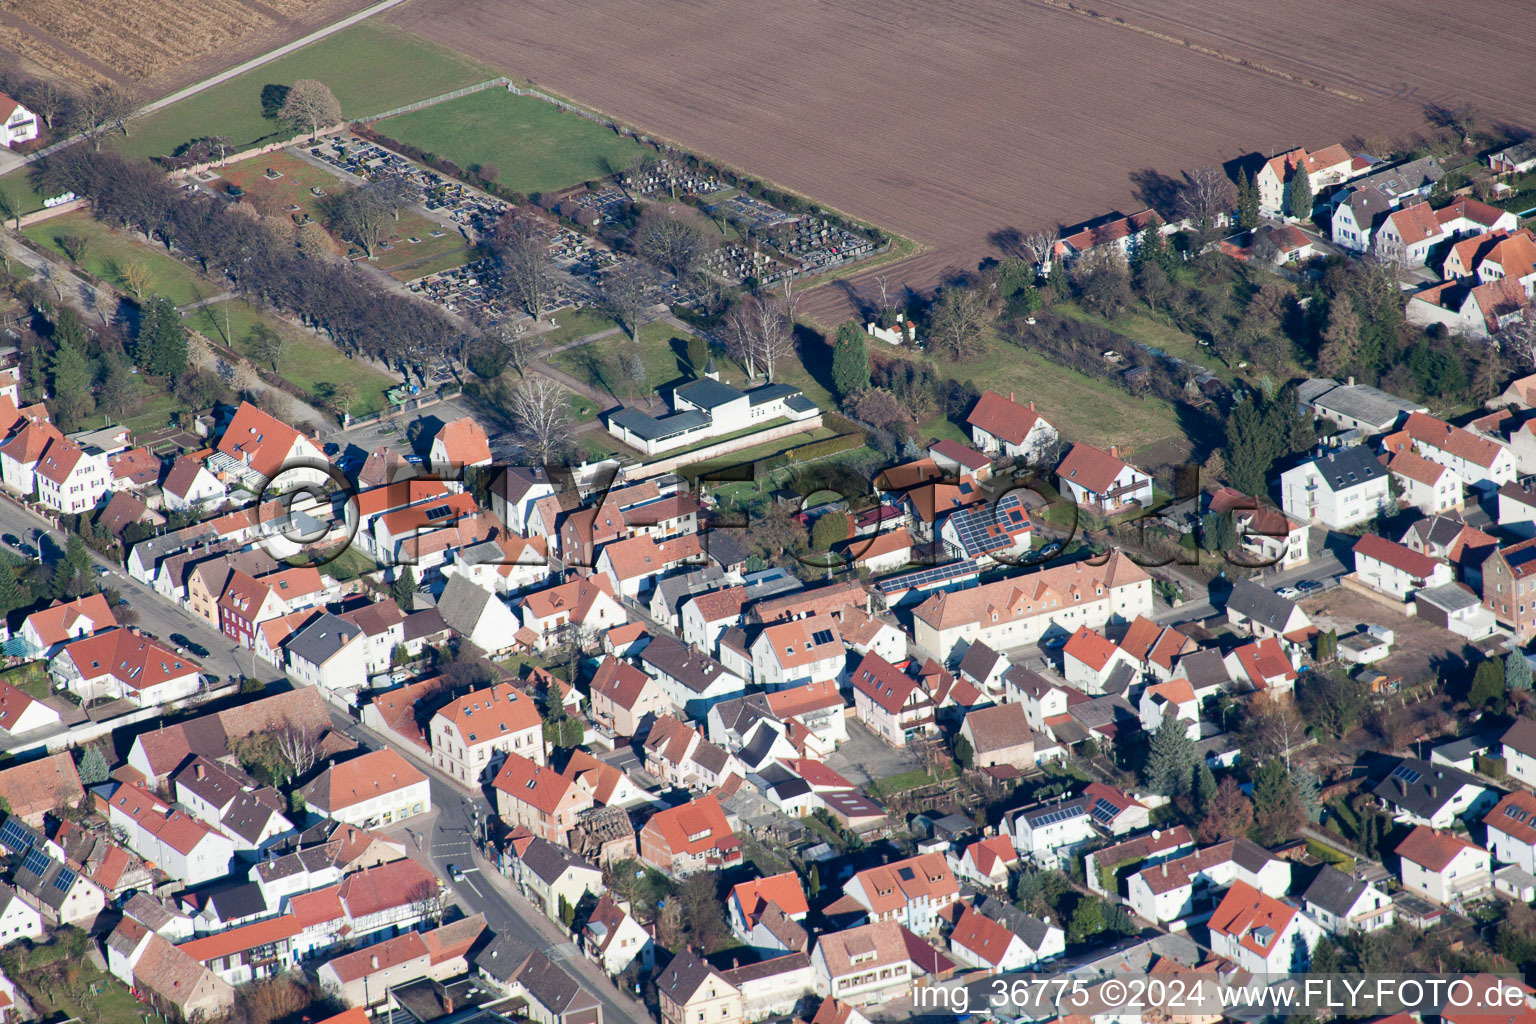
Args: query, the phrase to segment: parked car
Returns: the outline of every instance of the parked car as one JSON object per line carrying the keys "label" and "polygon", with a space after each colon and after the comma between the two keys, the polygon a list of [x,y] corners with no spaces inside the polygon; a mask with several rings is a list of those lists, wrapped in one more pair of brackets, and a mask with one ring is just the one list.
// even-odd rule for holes
{"label": "parked car", "polygon": [[1314,580],[1303,580],[1297,584],[1296,589],[1302,593],[1309,593],[1322,589],[1323,585],[1320,581]]}
{"label": "parked car", "polygon": [[21,539],[12,533],[6,533],[0,536],[0,541],[10,547],[19,549],[22,544]]}
{"label": "parked car", "polygon": [[462,871],[455,864],[448,864],[446,867],[451,880],[455,882],[462,881],[463,875]]}
{"label": "parked car", "polygon": [[205,658],[209,656],[209,650],[199,643],[190,640],[183,646],[195,656],[201,658]]}
{"label": "parked car", "polygon": [[1276,591],[1277,595],[1288,600],[1296,600],[1301,596],[1301,592],[1295,587],[1291,586],[1285,586],[1280,588]]}

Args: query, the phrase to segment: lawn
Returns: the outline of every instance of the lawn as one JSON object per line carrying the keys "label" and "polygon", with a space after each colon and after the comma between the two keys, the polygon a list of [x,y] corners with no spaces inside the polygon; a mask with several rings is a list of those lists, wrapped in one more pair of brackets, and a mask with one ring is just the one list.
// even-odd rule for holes
{"label": "lawn", "polygon": [[115,230],[93,219],[82,210],[26,226],[22,233],[29,239],[68,260],[68,256],[58,239],[76,236],[85,240],[85,250],[80,263],[87,271],[125,291],[129,291],[126,281],[129,266],[138,265],[146,274],[145,298],[157,294],[166,295],[180,307],[218,293],[217,286],[199,276],[196,271],[136,237]]}
{"label": "lawn", "polygon": [[167,155],[186,142],[199,137],[224,135],[240,150],[275,137],[289,137],[288,130],[264,114],[263,92],[270,86],[288,87],[297,79],[316,78],[327,85],[339,101],[346,119],[369,116],[496,77],[496,73],[444,48],[437,47],[375,21],[352,26],[304,48],[131,123],[131,134],[118,145],[127,153],[149,157]]}
{"label": "lawn", "polygon": [[236,299],[212,304],[195,311],[186,318],[188,326],[248,356],[251,330],[260,321],[287,336],[288,343],[279,360],[277,373],[292,383],[313,393],[323,392],[321,385],[352,381],[358,388],[358,400],[352,410],[354,416],[380,411],[388,405],[383,393],[401,382],[381,372],[363,360],[348,358],[327,341],[305,330],[262,312],[243,300]]}
{"label": "lawn", "polygon": [[[443,225],[413,210],[402,210],[398,218],[388,222],[384,240],[375,247],[372,262],[399,280],[410,281],[438,271],[464,265],[475,257],[475,249],[459,231],[446,229]],[[431,235],[434,231],[444,232],[436,238]]]}
{"label": "lawn", "polygon": [[[170,425],[173,414],[186,411],[186,403],[168,391],[157,390],[147,394],[143,403],[137,412],[121,419],[122,425],[135,435],[149,433]],[[145,385],[152,386],[152,377]]]}
{"label": "lawn", "polygon": [[[819,427],[814,430],[763,443],[706,461],[682,467],[676,471],[681,475],[698,480],[710,473],[733,467],[748,467],[755,461],[771,457],[787,449],[836,436],[838,432],[826,427]],[[737,435],[727,435],[710,442],[715,443]],[[669,457],[683,452],[667,452]]]}
{"label": "lawn", "polygon": [[613,319],[595,310],[587,309],[564,310],[554,315],[555,328],[537,335],[537,341],[540,347],[545,349],[563,344],[603,331],[619,326]]}
{"label": "lawn", "polygon": [[[604,389],[619,398],[632,398],[658,391],[667,386],[686,382],[692,375],[686,360],[687,334],[664,321],[657,321],[641,327],[637,341],[625,335],[613,335],[553,354],[548,359],[552,365],[593,386]],[[644,367],[643,380],[630,376],[628,361],[638,354]]]}
{"label": "lawn", "polygon": [[[1037,353],[1008,344],[994,335],[981,342],[974,357],[960,364],[944,358],[933,358],[937,372],[1004,394],[1015,393],[1018,402],[1034,401],[1038,411],[1057,427],[1063,437],[1103,447],[1116,444],[1123,450],[1136,451],[1152,443],[1183,434],[1174,405],[1154,397],[1134,396],[1107,381],[1096,379],[1062,366]],[[894,349],[888,354],[912,359],[907,349]],[[940,433],[936,423],[924,424],[927,433]]]}
{"label": "lawn", "polygon": [[51,696],[52,690],[50,678],[43,661],[34,661],[0,673],[0,680],[25,692],[35,698],[41,700]]}
{"label": "lawn", "polygon": [[98,969],[86,956],[67,956],[60,939],[46,946],[36,947],[20,954],[26,966],[17,972],[13,979],[33,1003],[40,1017],[95,1021],[101,1024],[137,1024],[145,1015],[145,1008],[120,981]]}
{"label": "lawn", "polygon": [[[0,191],[4,192],[14,206],[23,214],[42,209],[45,198],[49,198],[34,188],[31,177],[27,172],[27,168],[20,167],[0,179]],[[14,221],[7,221],[8,226],[14,225]]]}
{"label": "lawn", "polygon": [[466,169],[493,164],[500,171],[496,181],[503,186],[528,194],[556,190],[607,176],[626,167],[646,150],[633,140],[539,99],[515,95],[499,88],[488,90],[378,122],[375,127],[383,134],[449,160]]}
{"label": "lawn", "polygon": [[[336,176],[285,151],[277,151],[220,167],[217,172],[225,183],[211,182],[209,186],[225,192],[231,184],[246,192],[246,200],[263,210],[282,211],[296,219],[303,215],[320,220],[323,197],[314,195],[312,190],[317,188],[330,195],[337,195],[352,188]],[[269,172],[276,173],[278,177],[269,177]]]}

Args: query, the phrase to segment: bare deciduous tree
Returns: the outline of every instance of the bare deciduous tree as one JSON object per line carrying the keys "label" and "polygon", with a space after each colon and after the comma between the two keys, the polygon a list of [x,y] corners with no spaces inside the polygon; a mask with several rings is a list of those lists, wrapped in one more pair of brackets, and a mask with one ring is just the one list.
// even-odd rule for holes
{"label": "bare deciduous tree", "polygon": [[633,340],[637,338],[647,283],[645,271],[632,261],[626,261],[605,275],[598,291],[598,305],[606,313],[621,324]]}
{"label": "bare deciduous tree", "polygon": [[973,289],[959,285],[944,289],[929,314],[930,336],[957,360],[963,360],[971,355],[984,330],[994,314],[981,294]]}
{"label": "bare deciduous tree", "polygon": [[294,777],[302,777],[315,767],[319,760],[321,752],[321,735],[316,729],[291,722],[285,722],[274,734],[277,748],[282,755],[292,765]]}
{"label": "bare deciduous tree", "polygon": [[328,87],[321,82],[309,79],[297,80],[290,88],[278,113],[279,119],[298,130],[309,129],[312,140],[321,129],[339,123],[342,117],[342,111],[339,102]]}
{"label": "bare deciduous tree", "polygon": [[1034,266],[1037,273],[1043,275],[1048,273],[1057,237],[1053,232],[1037,231],[1023,236],[1020,243]]}
{"label": "bare deciduous tree", "polygon": [[525,441],[529,453],[537,463],[547,462],[565,446],[569,435],[570,411],[565,390],[554,382],[542,377],[529,376],[524,378],[509,394],[507,405]]}
{"label": "bare deciduous tree", "polygon": [[669,206],[654,205],[647,208],[638,221],[630,239],[635,251],[650,262],[680,278],[690,275],[718,245],[718,235],[707,221],[688,207],[674,204]]}
{"label": "bare deciduous tree", "polygon": [[446,907],[442,889],[436,880],[423,880],[412,887],[407,894],[413,912],[424,921],[437,925],[441,923]]}
{"label": "bare deciduous tree", "polygon": [[73,132],[90,141],[94,150],[99,150],[102,138],[111,130],[118,129],[127,134],[126,122],[134,107],[133,97],[127,90],[114,84],[96,85],[74,103],[70,121],[70,128]]}
{"label": "bare deciduous tree", "polygon": [[1216,167],[1208,165],[1184,173],[1185,181],[1178,194],[1178,205],[1180,213],[1189,219],[1202,241],[1219,226],[1222,217],[1230,213],[1235,204],[1235,189],[1226,174]]}
{"label": "bare deciduous tree", "polygon": [[493,331],[491,335],[506,354],[507,365],[516,371],[520,377],[525,375],[526,368],[533,360],[537,347],[534,337],[528,329],[527,324],[509,324],[504,322]]}
{"label": "bare deciduous tree", "polygon": [[529,215],[513,211],[503,216],[496,226],[492,244],[497,260],[502,290],[535,320],[539,319],[547,305],[552,285],[548,235],[542,225]]}
{"label": "bare deciduous tree", "polygon": [[728,353],[742,365],[750,377],[755,377],[759,368],[772,381],[776,365],[790,354],[793,348],[792,324],[784,303],[776,297],[748,296],[728,312],[725,323]]}
{"label": "bare deciduous tree", "polygon": [[354,243],[363,249],[366,255],[371,258],[375,248],[383,238],[387,229],[388,209],[373,192],[366,188],[357,188],[336,197],[328,204],[326,212],[333,229],[346,240]]}
{"label": "bare deciduous tree", "polygon": [[43,119],[45,126],[51,131],[55,126],[55,118],[70,105],[71,95],[56,83],[43,79],[38,79],[30,83],[22,94],[25,104]]}

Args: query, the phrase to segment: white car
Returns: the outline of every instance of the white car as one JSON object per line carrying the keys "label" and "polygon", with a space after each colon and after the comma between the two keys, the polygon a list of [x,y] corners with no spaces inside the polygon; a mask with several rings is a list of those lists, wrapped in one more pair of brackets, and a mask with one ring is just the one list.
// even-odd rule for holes
{"label": "white car", "polygon": [[1276,591],[1277,595],[1283,598],[1294,601],[1301,596],[1300,591],[1294,587],[1290,586],[1286,586],[1280,588]]}

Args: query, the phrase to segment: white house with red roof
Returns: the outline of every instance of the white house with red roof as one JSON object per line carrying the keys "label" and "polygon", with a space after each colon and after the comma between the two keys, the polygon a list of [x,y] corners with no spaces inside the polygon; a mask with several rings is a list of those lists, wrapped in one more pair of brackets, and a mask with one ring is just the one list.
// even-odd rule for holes
{"label": "white house with red roof", "polygon": [[1487,841],[1494,859],[1505,864],[1513,864],[1532,874],[1536,874],[1536,796],[1523,789],[1508,793],[1482,820],[1487,832]]}
{"label": "white house with red roof", "polygon": [[1308,544],[1309,531],[1308,524],[1254,498],[1228,487],[1222,487],[1212,494],[1208,508],[1210,512],[1222,516],[1231,516],[1243,554],[1239,556],[1253,565],[1273,566],[1282,571],[1307,563],[1310,559]]}
{"label": "white house with red roof", "polygon": [[1411,449],[1427,459],[1449,468],[1470,486],[1483,490],[1495,490],[1501,485],[1515,480],[1518,475],[1517,457],[1509,446],[1422,413],[1410,413],[1401,430],[1383,438],[1383,448],[1389,455]]}
{"label": "white house with red roof", "polygon": [[177,511],[194,509],[222,501],[226,495],[225,485],[207,466],[208,452],[191,455],[184,454],[177,457],[161,484],[161,490],[166,508]]}
{"label": "white house with red roof", "polygon": [[965,906],[949,937],[950,952],[959,964],[993,974],[1023,970],[1047,958],[1061,954],[1065,949],[1065,936],[1061,929],[1035,918],[1019,915],[1036,944],[1032,946],[1025,936],[1001,922],[988,917],[973,907]]}
{"label": "white house with red roof", "polygon": [[1136,915],[1156,923],[1171,922],[1191,914],[1206,895],[1240,882],[1273,897],[1284,896],[1291,884],[1290,863],[1273,858],[1265,849],[1244,837],[1209,846],[1187,854],[1148,865],[1127,878],[1128,900]]}
{"label": "white house with red roof", "polygon": [[1409,601],[1416,591],[1454,582],[1454,573],[1448,563],[1434,559],[1376,534],[1366,534],[1354,545],[1355,578],[1372,589],[1401,602]]}
{"label": "white house with red roof", "polygon": [[915,679],[907,675],[876,653],[872,652],[865,655],[851,673],[854,695],[855,712],[860,720],[890,745],[904,747],[909,739],[937,734],[936,705]]}
{"label": "white house with red roof", "polygon": [[465,785],[473,786],[489,772],[499,770],[501,757],[509,753],[520,754],[541,765],[546,763],[542,718],[532,699],[508,684],[502,683],[467,693],[439,709],[429,723],[434,766]]}
{"label": "white house with red roof", "polygon": [[1485,892],[1492,887],[1491,859],[1488,851],[1455,835],[1419,825],[1397,846],[1395,852],[1400,862],[1400,876],[1404,886],[1441,904],[1456,904]]}
{"label": "white house with red roof", "polygon": [[1063,494],[1077,504],[1103,515],[1111,515],[1124,510],[1135,502],[1149,508],[1153,499],[1153,480],[1150,475],[1120,459],[1116,447],[1107,451],[1082,443],[1075,443],[1055,470]]}
{"label": "white house with red roof", "polygon": [[1400,504],[1418,508],[1423,514],[1431,516],[1450,511],[1460,510],[1464,505],[1465,482],[1451,469],[1421,456],[1412,451],[1401,451],[1392,457],[1387,470],[1398,486]]}
{"label": "white house with red roof", "polygon": [[221,436],[208,464],[215,474],[255,492],[261,491],[268,482],[282,473],[282,485],[286,488],[304,483],[322,484],[329,479],[322,466],[329,462],[314,441],[294,428],[247,402],[242,402]]}
{"label": "white house with red roof", "polygon": [[372,828],[399,822],[431,810],[431,797],[427,777],[391,748],[386,747],[332,765],[304,787],[302,794],[311,811],[360,828]]}
{"label": "white house with red roof", "polygon": [[98,448],[83,446],[69,439],[59,439],[50,443],[35,468],[38,501],[42,504],[65,514],[79,514],[93,509],[110,488],[112,479],[107,454]]}
{"label": "white house with red roof", "polygon": [[1186,724],[1186,735],[1192,740],[1200,738],[1198,706],[1192,684],[1186,679],[1156,683],[1146,687],[1141,696],[1138,708],[1143,730],[1149,734],[1156,733],[1165,719],[1171,717]]}
{"label": "white house with red roof", "polygon": [[845,671],[846,651],[836,619],[828,613],[820,612],[809,616],[767,626],[750,645],[755,683],[770,690],[831,682],[841,682]]}
{"label": "white house with red roof", "polygon": [[952,854],[949,858],[951,869],[956,877],[996,889],[1006,890],[1010,879],[1011,869],[1019,864],[1019,854],[1007,836],[998,835],[980,839],[970,844],[957,856]]}
{"label": "white house with red roof", "polygon": [[108,800],[108,821],[126,833],[126,845],[144,859],[187,886],[195,886],[229,874],[236,849],[236,843],[221,831],[178,809],[173,808],[140,784],[119,784]]}
{"label": "white house with red roof", "polygon": [[37,139],[39,135],[39,119],[35,113],[8,95],[0,93],[0,112],[5,112],[5,118],[0,124],[0,144],[10,149],[16,145]]}
{"label": "white house with red roof", "polygon": [[1304,146],[1269,158],[1253,177],[1258,192],[1260,213],[1265,216],[1279,218],[1285,211],[1285,199],[1286,187],[1297,172],[1306,173],[1312,196],[1320,196],[1325,188],[1345,181],[1357,174],[1353,159],[1341,145],[1334,144],[1310,153]]}
{"label": "white house with red roof", "polygon": [[[1297,655],[1288,652],[1287,648],[1276,636],[1256,639],[1229,652],[1223,660],[1229,678],[1240,686],[1245,683],[1253,689],[1285,694],[1293,690],[1298,674],[1295,662]],[[1299,650],[1292,646],[1291,651]]]}
{"label": "white house with red roof", "polygon": [[456,479],[458,473],[466,469],[490,465],[492,458],[486,431],[473,417],[465,416],[445,424],[433,439],[429,454],[429,461],[434,471],[448,479]]}
{"label": "white house with red roof", "polygon": [[844,895],[863,907],[869,922],[896,921],[919,935],[926,935],[935,929],[944,910],[959,899],[959,886],[944,857],[937,853],[927,853],[869,868],[857,873],[843,886]]}
{"label": "white house with red roof", "polygon": [[702,870],[719,870],[741,864],[742,844],[717,797],[711,794],[654,814],[641,830],[639,837],[640,859],[646,864],[670,875],[683,876]]}
{"label": "white house with red roof", "polygon": [[[1133,656],[1085,624],[1075,631],[1063,647],[1063,674],[1068,683],[1078,687],[1091,694],[1101,694],[1112,691],[1123,694],[1126,687],[1140,677],[1140,667]],[[1111,687],[1112,679],[1117,684]]]}
{"label": "white house with red roof", "polygon": [[[1089,223],[1059,238],[1053,248],[1053,256],[1067,266],[1085,254],[1098,250],[1115,254],[1123,258],[1128,257],[1139,234],[1150,227],[1163,234],[1169,234],[1177,230],[1176,226],[1169,225],[1153,210],[1145,209],[1129,215],[1112,214]],[[1048,263],[1041,272],[1050,271]]]}
{"label": "white house with red roof", "polygon": [[727,902],[727,914],[733,933],[744,943],[766,956],[774,956],[788,952],[804,952],[809,940],[803,928],[789,926],[788,922],[797,926],[808,915],[808,904],[798,875],[791,870],[783,873],[740,883],[733,888]]}
{"label": "white house with red roof", "polygon": [[118,628],[95,634],[68,644],[49,662],[49,672],[58,683],[86,701],[97,698],[126,699],[142,707],[159,706],[192,696],[200,689],[200,666],[134,630]]}
{"label": "white house with red roof", "polygon": [[30,614],[24,621],[20,631],[29,648],[47,655],[55,654],[66,643],[119,625],[103,594],[91,594],[67,602],[57,601],[49,608]]}
{"label": "white house with red roof", "polygon": [[1235,881],[1222,900],[1210,921],[1210,938],[1212,951],[1251,973],[1276,975],[1306,970],[1314,947],[1323,935],[1322,927],[1292,902],[1268,895],[1241,881]]}
{"label": "white house with red roof", "polygon": [[0,444],[0,477],[7,486],[27,497],[35,493],[37,486],[35,471],[47,448],[55,442],[63,440],[63,434],[47,420],[29,420]]}
{"label": "white house with red roof", "polygon": [[589,577],[578,576],[561,585],[523,595],[518,606],[523,630],[528,631],[529,644],[541,650],[558,643],[567,626],[573,625],[599,633],[628,621],[625,610],[615,598],[612,583],[607,576],[596,575]]}
{"label": "white house with red roof", "polygon": [[1047,460],[1054,455],[1060,439],[1058,430],[1036,411],[1032,401],[1025,405],[1016,404],[1013,393],[1006,398],[989,389],[983,392],[967,418],[973,443],[984,452],[1001,454],[1028,462]]}
{"label": "white house with red roof", "polygon": [[1387,214],[1371,240],[1373,245],[1386,259],[1408,266],[1425,266],[1433,248],[1451,236],[1427,202],[1402,207]]}
{"label": "white house with red roof", "polygon": [[59,725],[62,719],[58,711],[38,700],[10,683],[0,680],[0,734],[19,736],[36,730]]}

